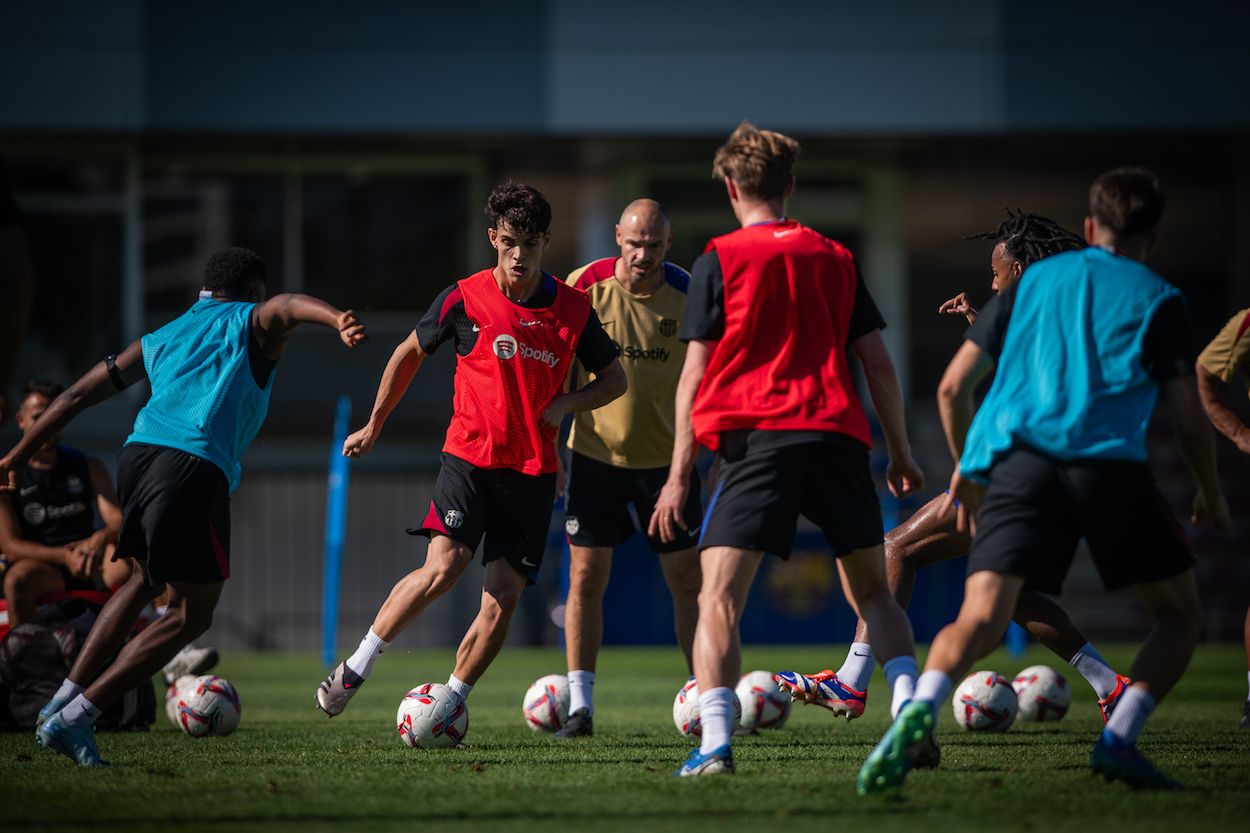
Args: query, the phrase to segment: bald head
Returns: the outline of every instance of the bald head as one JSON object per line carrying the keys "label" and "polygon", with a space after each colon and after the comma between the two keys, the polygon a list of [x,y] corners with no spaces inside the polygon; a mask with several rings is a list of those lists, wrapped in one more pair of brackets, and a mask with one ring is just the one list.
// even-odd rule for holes
{"label": "bald head", "polygon": [[639,294],[649,294],[657,289],[663,280],[664,261],[673,239],[671,225],[661,205],[655,200],[643,198],[631,202],[625,209],[616,228],[616,242],[620,246],[621,256],[617,270],[617,276],[630,290]]}

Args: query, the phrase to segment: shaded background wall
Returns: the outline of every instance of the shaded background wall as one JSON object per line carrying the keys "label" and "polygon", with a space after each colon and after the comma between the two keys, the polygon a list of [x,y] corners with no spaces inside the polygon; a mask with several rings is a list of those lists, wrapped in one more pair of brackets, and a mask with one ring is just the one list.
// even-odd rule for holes
{"label": "shaded background wall", "polygon": [[[329,333],[302,330],[280,366],[270,420],[245,460],[248,475],[234,499],[235,566],[212,637],[226,646],[311,647],[317,640],[325,473],[334,398],[347,392],[361,422],[388,354],[442,286],[492,261],[480,207],[493,184],[511,178],[535,184],[551,198],[557,220],[545,267],[559,274],[613,251],[612,224],[625,202],[647,194],[664,202],[679,234],[670,259],[688,266],[710,236],[734,226],[721,186],[708,178],[712,151],[741,118],[792,133],[804,143],[791,215],[850,244],[890,325],[886,334],[904,380],[917,453],[930,476],[925,498],[945,484],[949,469],[932,393],[963,328],[934,314],[939,302],[965,289],[980,303],[989,295],[988,245],[962,237],[995,228],[1007,206],[1043,213],[1079,230],[1089,180],[1114,164],[1146,164],[1159,172],[1170,200],[1154,265],[1186,292],[1201,341],[1250,300],[1250,256],[1239,240],[1250,230],[1250,112],[1237,93],[1250,82],[1246,8],[1202,2],[1167,8],[1128,3],[1027,5],[997,0],[861,4],[794,2],[781,11],[746,2],[638,3],[618,8],[564,1],[432,8],[380,0],[349,11],[328,2],[202,5],[132,2],[3,3],[0,37],[0,146],[36,269],[35,316],[18,375],[72,379],[101,356],[178,314],[193,298],[203,260],[222,245],[248,245],[269,261],[272,291],[303,290],[360,311],[373,341],[348,357]],[[354,640],[397,575],[417,564],[423,549],[403,532],[427,501],[450,404],[452,360],[440,354],[424,367],[376,451],[353,470],[341,633]],[[820,543],[805,529],[795,560],[768,566],[749,609],[743,635],[757,641],[841,641],[851,619]],[[1221,441],[1223,474],[1238,522],[1227,541],[1194,531],[1211,636],[1235,638],[1249,594],[1248,464]],[[667,601],[653,559],[635,543],[618,559],[608,606],[610,641],[669,640]],[[1086,560],[1079,561],[1066,594],[1078,623],[1100,638],[1140,634],[1140,610],[1125,593],[1106,601]],[[72,428],[67,438],[111,461],[144,394],[135,392],[102,406]],[[955,562],[923,576],[911,614],[922,639],[944,623],[958,603],[963,566]],[[468,579],[404,638],[413,645],[454,643],[476,607],[478,589]],[[549,567],[512,634],[517,641],[558,640],[560,570]],[[1190,500],[1187,477],[1161,424],[1153,437],[1160,481],[1179,510]],[[12,425],[0,429],[0,446],[14,439]],[[886,502],[890,517],[911,510]]]}

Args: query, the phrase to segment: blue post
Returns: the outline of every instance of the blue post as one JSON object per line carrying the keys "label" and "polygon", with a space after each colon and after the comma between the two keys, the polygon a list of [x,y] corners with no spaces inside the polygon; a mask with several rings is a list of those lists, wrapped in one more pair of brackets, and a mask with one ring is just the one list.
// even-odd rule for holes
{"label": "blue post", "polygon": [[1018,657],[1024,653],[1027,647],[1028,637],[1027,631],[1015,622],[1011,622],[1008,627],[1005,637],[1005,646],[1009,654],[1014,657]]}
{"label": "blue post", "polygon": [[351,398],[344,394],[337,399],[333,443],[330,451],[323,573],[322,630],[323,642],[323,661],[326,666],[332,666],[336,659],[336,643],[342,552],[345,535],[349,474],[349,458],[343,456],[341,452],[347,436],[351,409]]}

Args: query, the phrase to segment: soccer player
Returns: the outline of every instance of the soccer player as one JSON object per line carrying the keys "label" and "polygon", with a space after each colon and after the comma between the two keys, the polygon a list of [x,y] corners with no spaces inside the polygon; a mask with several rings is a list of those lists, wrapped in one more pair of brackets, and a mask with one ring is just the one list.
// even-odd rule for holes
{"label": "soccer player", "polygon": [[[1080,672],[1095,691],[1104,723],[1131,680],[1116,673],[1069,619],[1065,611],[1047,595],[1026,589],[1021,592],[1014,619],[1032,635]],[[917,569],[968,553],[972,540],[967,530],[957,530],[955,518],[940,512],[945,496],[938,496],[885,536],[886,569],[891,591],[902,607],[910,602]],[[995,240],[990,259],[992,277],[991,288],[996,294],[1011,286],[1030,265],[1054,254],[1085,248],[1085,240],[1051,220],[1033,213],[1010,213],[995,231],[966,238]],[[811,676],[785,670],[777,674],[778,684],[789,689],[796,700],[823,707],[850,720],[862,715],[866,704],[867,688],[874,666],[866,624],[861,618],[846,657],[837,673],[827,669]],[[938,313],[964,315],[971,324],[978,315],[964,292],[940,305]],[[1002,343],[986,346],[996,358]]]}
{"label": "soccer player", "polygon": [[[1250,454],[1250,430],[1227,404],[1222,387],[1238,375],[1250,379],[1250,307],[1234,315],[1200,354],[1195,366],[1199,393],[1203,407],[1211,423],[1244,454]],[[1250,610],[1248,608],[1244,626],[1244,638],[1247,654],[1247,666],[1250,670]],[[1242,709],[1241,729],[1250,729],[1250,692]]]}
{"label": "soccer player", "polygon": [[[1190,554],[1183,532],[1164,502],[1146,463],[1145,431],[1160,392],[1169,406],[1179,449],[1198,485],[1193,520],[1209,515],[1218,530],[1228,527],[1228,508],[1218,484],[1212,435],[1201,410],[1192,372],[1187,311],[1181,293],[1143,264],[1154,244],[1165,201],[1153,173],[1124,167],[1103,174],[1092,184],[1084,233],[1092,247],[1051,257],[1031,266],[1018,282],[987,304],[945,373],[938,392],[943,426],[957,465],[943,511],[956,510],[960,529],[976,519],[964,599],[958,618],[935,638],[913,697],[866,761],[857,780],[861,794],[902,784],[916,751],[932,733],[938,706],[976,660],[997,647],[1023,588],[1058,593],[1079,539],[1084,536],[1107,589],[1132,586],[1156,620],[1131,669],[1132,680],[1094,747],[1090,765],[1095,772],[1143,788],[1178,788],[1136,750],[1136,739],[1146,719],[1183,673],[1199,636],[1201,614]],[[997,366],[989,393],[973,417],[973,389]],[[997,361],[985,346],[1002,342]]]}
{"label": "soccer player", "polygon": [[[12,628],[34,617],[39,598],[72,590],[103,590],[118,587],[130,574],[130,562],[111,559],[121,525],[121,514],[108,471],[100,460],[60,444],[59,432],[34,451],[12,494],[0,491],[0,551],[9,564],[4,574],[4,593]],[[23,434],[32,430],[39,417],[64,389],[51,381],[35,380],[24,386],[16,419]],[[97,531],[94,518],[97,511],[104,526]]]}
{"label": "soccer player", "polygon": [[[485,575],[479,613],[462,640],[448,685],[463,702],[501,648],[522,589],[534,578],[543,560],[556,486],[556,431],[564,415],[605,405],[624,393],[628,382],[617,358],[617,347],[603,330],[586,294],[541,271],[541,259],[550,239],[551,208],[541,193],[529,186],[511,183],[495,188],[486,203],[489,241],[497,253],[497,264],[457,282],[440,293],[412,333],[398,345],[384,370],[369,423],[346,439],[343,453],[353,458],[368,453],[427,355],[450,341],[457,354],[453,413],[429,510],[413,534],[429,537],[424,564],[397,582],[356,651],[333,670],[316,691],[315,704],[331,717],[342,712],[369,674],[379,655],[422,611],[457,582],[484,536]],[[574,359],[595,378],[578,390],[563,392]]]}
{"label": "soccer player", "polygon": [[871,638],[899,703],[909,696],[916,672],[910,624],[890,592],[885,574],[881,512],[869,468],[870,429],[848,367],[848,352],[858,355],[884,433],[890,458],[886,476],[891,492],[904,496],[922,485],[923,475],[911,457],[897,375],[880,333],[883,322],[847,248],[785,217],[785,204],[794,188],[793,166],[800,148],[794,139],[743,122],[716,152],[712,174],[723,181],[740,229],[712,240],[694,267],[681,337],[689,342],[676,397],[676,435],[670,474],[652,517],[650,532],[674,541],[683,525],[696,440],[719,454],[719,480],[704,517],[699,542],[702,581],[694,652],[703,741],[677,773],[683,777],[733,772],[732,734],[734,691],[741,670],[739,622],[751,583],[765,552],[788,557],[800,512],[820,527],[834,552],[849,600],[870,625]]}
{"label": "soccer player", "polygon": [[[629,386],[628,393],[606,406],[576,415],[568,444],[572,451],[567,483],[565,528],[570,546],[570,579],[565,611],[565,633],[571,703],[568,720],[554,736],[564,738],[593,735],[593,691],[597,655],[602,642],[603,600],[611,569],[613,549],[637,531],[628,509],[631,503],[645,526],[668,475],[674,437],[674,395],[686,347],[677,336],[690,275],[664,259],[674,237],[670,222],[657,202],[640,198],[626,207],[615,230],[620,256],[600,259],[572,272],[566,282],[589,293],[592,304],[608,335],[620,346]],[[684,509],[685,527],[672,542],[648,535],[648,545],[658,554],[665,581],[672,595],[677,640],[690,669],[701,573],[693,546],[702,514],[698,476],[692,469]]]}
{"label": "soccer player", "polygon": [[[122,506],[121,529],[115,556],[134,560],[136,569],[105,605],[64,683],[39,715],[38,742],[86,766],[102,766],[92,727],[102,708],[163,668],[185,645],[207,629],[229,571],[229,496],[241,478],[240,458],[264,422],[277,361],[299,323],[315,323],[335,329],[347,348],[359,344],[366,334],[355,316],[308,296],[287,293],[265,301],[266,269],[260,257],[247,249],[228,248],[211,256],[206,264],[201,298],[183,315],[98,364],[52,402],[13,450],[0,460],[0,485],[16,489],[21,470],[42,446],[84,408],[104,400],[146,377],[152,392],[120,454],[118,483]],[[129,641],[125,641],[142,609],[168,588],[169,611]]]}

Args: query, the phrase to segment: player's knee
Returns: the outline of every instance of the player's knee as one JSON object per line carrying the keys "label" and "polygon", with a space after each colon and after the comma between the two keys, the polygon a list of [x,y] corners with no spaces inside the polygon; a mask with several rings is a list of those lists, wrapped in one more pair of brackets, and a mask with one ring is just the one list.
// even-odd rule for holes
{"label": "player's knee", "polygon": [[732,627],[736,627],[741,613],[731,593],[726,590],[715,588],[705,588],[696,596],[701,618],[708,617],[722,621]]}
{"label": "player's knee", "polygon": [[429,592],[435,596],[441,596],[454,586],[464,571],[464,566],[458,561],[450,561],[429,567]]}
{"label": "player's knee", "polygon": [[4,593],[6,598],[22,598],[32,590],[31,571],[27,569],[11,568],[6,573],[4,577]]}
{"label": "player's knee", "polygon": [[180,636],[190,639],[194,639],[208,630],[213,620],[213,608],[204,606],[186,605],[179,612],[179,630]]}

